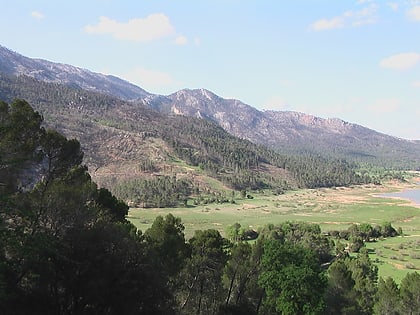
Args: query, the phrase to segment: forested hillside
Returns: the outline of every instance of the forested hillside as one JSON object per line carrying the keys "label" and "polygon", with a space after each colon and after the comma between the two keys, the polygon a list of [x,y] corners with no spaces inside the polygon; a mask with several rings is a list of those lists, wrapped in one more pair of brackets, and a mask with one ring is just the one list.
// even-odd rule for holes
{"label": "forested hillside", "polygon": [[[4,315],[43,314],[265,314],[415,314],[420,308],[420,275],[416,272],[409,273],[398,286],[392,278],[378,279],[377,269],[363,247],[358,254],[349,255],[340,241],[322,233],[320,227],[314,224],[295,222],[269,225],[259,231],[258,239],[252,244],[242,241],[235,231],[241,226],[232,228],[231,240],[224,238],[215,230],[196,231],[191,239],[185,240],[183,222],[170,214],[165,217],[157,217],[151,227],[142,233],[124,218],[129,207],[105,189],[97,187],[82,163],[83,153],[78,140],[69,140],[56,131],[42,128],[42,116],[25,101],[17,100],[10,104],[0,102],[0,309]],[[363,235],[368,225],[347,231],[353,235]],[[394,231],[391,227],[370,229],[379,232]]]}
{"label": "forested hillside", "polygon": [[142,100],[143,103],[164,113],[197,117],[216,122],[231,134],[274,149],[284,153],[299,154],[308,152],[334,158],[341,158],[373,167],[400,169],[415,169],[420,168],[420,142],[405,140],[383,134],[365,127],[336,118],[325,119],[300,112],[286,111],[261,111],[236,99],[225,99],[205,89],[184,89],[167,96],[150,95]]}
{"label": "forested hillside", "polygon": [[203,194],[216,194],[221,192],[205,178],[216,179],[224,189],[240,190],[269,189],[278,192],[297,187],[327,187],[348,185],[371,181],[369,177],[356,174],[354,165],[345,161],[308,154],[295,155],[278,153],[265,147],[232,136],[219,126],[209,121],[191,117],[164,115],[144,106],[123,101],[116,98],[79,89],[73,89],[63,85],[41,82],[25,76],[16,77],[0,74],[0,99],[10,102],[15,98],[25,98],[44,116],[46,126],[62,131],[67,137],[78,139],[82,143],[85,154],[84,161],[89,168],[93,177],[100,185],[108,188],[126,200],[144,204],[164,206],[185,201],[185,195],[179,196],[172,193],[173,189],[163,188],[153,194],[167,194],[168,202],[162,203],[153,202],[140,198],[141,193],[132,189],[133,183],[137,186],[144,180],[156,180],[156,176],[167,176],[185,180],[191,193],[187,197],[198,197]]}

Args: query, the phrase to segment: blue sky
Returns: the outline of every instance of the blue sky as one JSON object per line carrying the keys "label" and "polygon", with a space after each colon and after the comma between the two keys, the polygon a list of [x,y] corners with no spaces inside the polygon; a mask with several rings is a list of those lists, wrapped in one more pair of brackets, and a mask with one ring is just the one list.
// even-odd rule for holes
{"label": "blue sky", "polygon": [[136,84],[150,92],[158,94],[170,94],[182,88],[206,88],[225,98],[236,98],[259,109],[290,110],[303,112],[325,118],[336,117],[392,135],[408,139],[420,139],[420,0],[405,1],[343,0],[338,1],[312,0],[252,0],[140,0],[136,1],[112,0],[55,1],[51,0],[1,0],[0,44],[27,56],[70,64],[97,72],[116,75]]}

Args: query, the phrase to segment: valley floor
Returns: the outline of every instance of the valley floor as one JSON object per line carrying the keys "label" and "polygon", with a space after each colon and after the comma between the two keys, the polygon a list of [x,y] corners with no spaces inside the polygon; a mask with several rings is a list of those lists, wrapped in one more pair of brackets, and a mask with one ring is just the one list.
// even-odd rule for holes
{"label": "valley floor", "polygon": [[276,196],[267,192],[253,194],[253,199],[236,198],[235,203],[213,204],[198,206],[189,206],[182,208],[153,208],[149,209],[135,208],[130,209],[128,219],[142,231],[150,227],[156,216],[160,215],[164,216],[169,213],[181,218],[185,228],[185,233],[187,238],[191,237],[195,230],[216,229],[224,235],[227,227],[237,222],[243,227],[248,227],[255,230],[269,223],[276,224],[286,221],[303,221],[319,224],[323,231],[343,230],[355,223],[368,223],[372,225],[378,225],[390,221],[395,228],[402,228],[404,236],[396,238],[383,240],[373,243],[366,243],[371,253],[371,257],[379,265],[379,274],[383,276],[393,276],[398,282],[408,272],[414,270],[420,270],[420,206],[409,201],[395,198],[385,198],[378,196],[385,193],[418,188],[419,178],[414,178],[407,182],[392,181],[381,185],[366,185],[362,186],[299,190]]}

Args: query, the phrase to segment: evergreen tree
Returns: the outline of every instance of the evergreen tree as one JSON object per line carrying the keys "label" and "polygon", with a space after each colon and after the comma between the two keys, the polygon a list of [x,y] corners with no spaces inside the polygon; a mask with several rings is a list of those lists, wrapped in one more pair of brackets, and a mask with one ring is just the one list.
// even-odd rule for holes
{"label": "evergreen tree", "polygon": [[378,290],[376,294],[376,300],[374,306],[374,314],[379,315],[398,315],[400,314],[399,310],[401,305],[400,300],[400,293],[399,289],[397,285],[393,279],[389,277],[384,280],[381,276],[378,283]]}
{"label": "evergreen tree", "polygon": [[357,294],[357,303],[359,308],[360,314],[372,314],[377,288],[378,271],[378,267],[372,263],[368,255],[368,252],[366,248],[362,248],[362,249],[356,258],[351,258],[345,259],[349,270],[351,271],[354,282],[355,283],[354,288]]}
{"label": "evergreen tree", "polygon": [[162,271],[162,273],[172,280],[176,277],[185,263],[186,258],[189,256],[189,249],[185,241],[184,232],[185,227],[182,223],[180,218],[176,217],[169,213],[165,218],[161,216],[156,217],[151,227],[145,231],[144,238],[150,248],[150,252],[154,252],[153,257],[155,261],[154,265]]}
{"label": "evergreen tree", "polygon": [[178,279],[179,287],[177,293],[181,314],[214,314],[222,303],[226,294],[222,282],[223,271],[228,257],[226,252],[227,240],[222,237],[218,231],[214,230],[206,230],[202,231],[196,231],[193,237],[188,241],[191,248],[191,256],[187,260],[184,267]]}
{"label": "evergreen tree", "polygon": [[401,313],[409,315],[416,315],[420,314],[420,275],[417,271],[412,273],[409,273],[402,279],[400,287],[401,303],[402,303],[401,308]]}
{"label": "evergreen tree", "polygon": [[354,288],[355,283],[352,278],[352,274],[343,259],[339,259],[332,263],[328,269],[328,286],[326,292],[326,303],[327,305],[326,314],[335,315],[333,314],[353,315],[360,314],[357,305],[357,293]]}

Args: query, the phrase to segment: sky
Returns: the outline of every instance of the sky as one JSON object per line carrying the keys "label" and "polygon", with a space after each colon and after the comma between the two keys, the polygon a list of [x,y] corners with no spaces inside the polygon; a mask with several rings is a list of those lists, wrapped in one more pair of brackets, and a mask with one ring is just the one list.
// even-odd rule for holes
{"label": "sky", "polygon": [[161,0],[32,0],[1,0],[0,44],[25,56],[69,64],[97,72],[115,75],[131,82],[152,93],[167,95],[184,88],[205,88],[224,98],[235,98],[260,110],[288,110],[302,112],[324,118],[338,118],[401,138],[420,140],[420,0],[383,1],[367,0]]}

